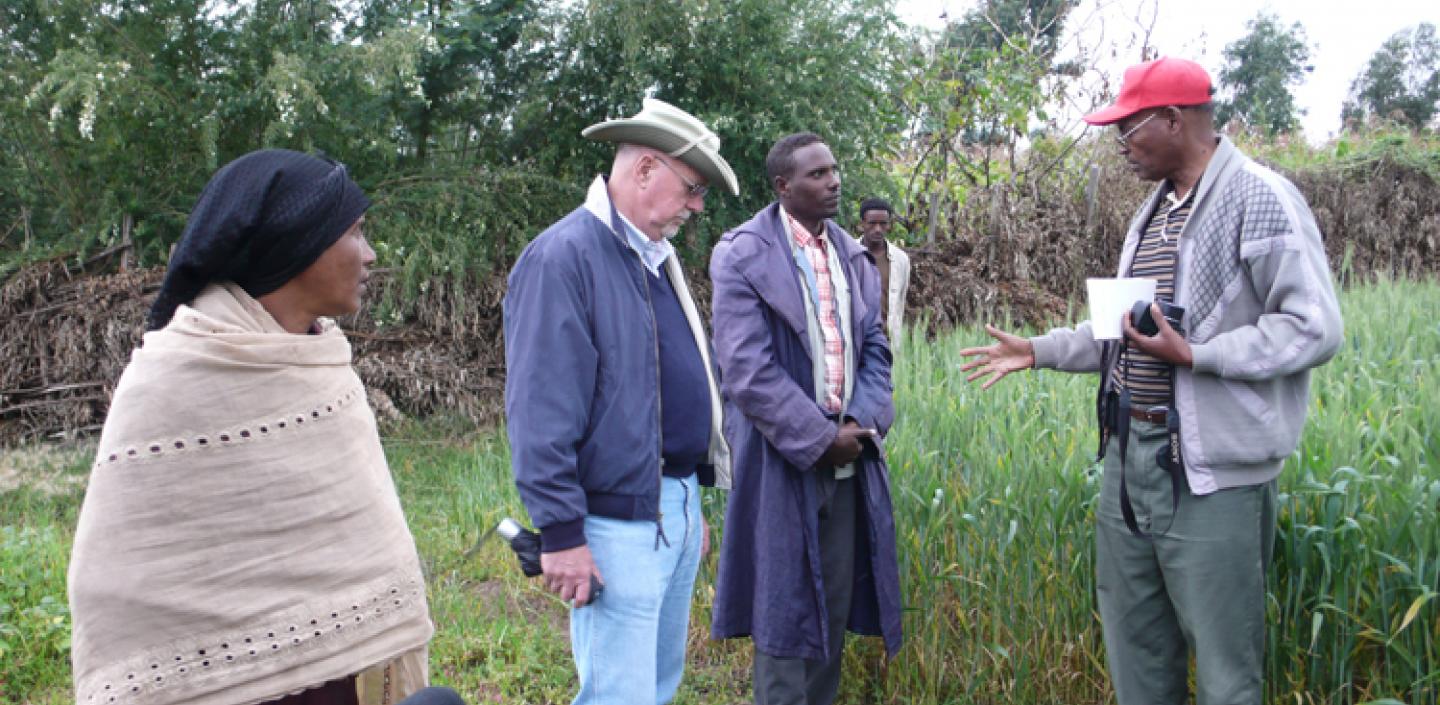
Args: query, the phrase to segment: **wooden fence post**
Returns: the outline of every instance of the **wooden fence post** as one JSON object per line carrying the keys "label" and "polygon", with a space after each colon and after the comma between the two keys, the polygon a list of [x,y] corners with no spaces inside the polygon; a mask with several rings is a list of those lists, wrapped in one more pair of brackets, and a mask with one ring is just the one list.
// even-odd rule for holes
{"label": "wooden fence post", "polygon": [[1086,207],[1085,225],[1084,230],[1086,234],[1093,234],[1095,212],[1097,203],[1099,179],[1101,170],[1099,164],[1092,164],[1089,169],[1085,191]]}
{"label": "wooden fence post", "polygon": [[121,260],[119,269],[123,272],[132,269],[135,265],[133,241],[132,242],[133,219],[133,214],[126,213],[123,217],[122,222],[122,243]]}

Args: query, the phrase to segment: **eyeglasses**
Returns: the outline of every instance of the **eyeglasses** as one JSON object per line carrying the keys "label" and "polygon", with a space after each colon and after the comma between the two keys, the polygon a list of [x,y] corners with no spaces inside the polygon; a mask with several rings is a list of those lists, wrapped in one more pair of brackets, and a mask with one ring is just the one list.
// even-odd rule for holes
{"label": "eyeglasses", "polygon": [[669,169],[685,184],[687,191],[688,197],[702,197],[706,195],[709,189],[708,185],[692,182],[679,172],[673,165],[669,164],[667,160],[655,157],[658,162],[664,165]]}
{"label": "eyeglasses", "polygon": [[1128,141],[1140,128],[1160,114],[1159,112],[1155,112],[1124,133],[1115,138],[1122,148],[1128,148]]}

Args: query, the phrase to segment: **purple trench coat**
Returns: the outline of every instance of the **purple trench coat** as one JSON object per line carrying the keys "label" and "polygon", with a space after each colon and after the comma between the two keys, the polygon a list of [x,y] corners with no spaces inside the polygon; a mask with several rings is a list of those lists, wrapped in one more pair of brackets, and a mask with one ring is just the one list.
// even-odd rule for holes
{"label": "purple trench coat", "polygon": [[[816,403],[802,289],[776,202],[749,221],[723,235],[712,256],[714,342],[726,404],[724,430],[732,449],[734,473],[725,522],[712,627],[713,638],[752,636],[758,650],[779,658],[823,659],[834,636],[828,632],[818,539],[819,485],[813,468],[839,431]],[[892,506],[882,440],[876,439],[857,460],[856,473],[861,495],[857,507],[861,541],[857,541],[854,596],[848,627],[857,633],[882,636],[892,657],[901,645],[901,607]],[[879,315],[879,275],[858,244],[832,221],[825,222],[852,291],[852,338],[858,367],[846,416],[886,434],[894,416],[890,372],[891,356]]]}

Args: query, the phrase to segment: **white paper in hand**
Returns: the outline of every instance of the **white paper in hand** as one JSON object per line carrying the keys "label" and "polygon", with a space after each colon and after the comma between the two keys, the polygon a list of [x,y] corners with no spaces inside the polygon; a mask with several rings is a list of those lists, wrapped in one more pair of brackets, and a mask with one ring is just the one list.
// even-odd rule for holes
{"label": "white paper in hand", "polygon": [[1122,336],[1121,316],[1130,311],[1136,301],[1154,301],[1156,280],[1144,278],[1088,278],[1086,284],[1092,333],[1095,340],[1117,340]]}

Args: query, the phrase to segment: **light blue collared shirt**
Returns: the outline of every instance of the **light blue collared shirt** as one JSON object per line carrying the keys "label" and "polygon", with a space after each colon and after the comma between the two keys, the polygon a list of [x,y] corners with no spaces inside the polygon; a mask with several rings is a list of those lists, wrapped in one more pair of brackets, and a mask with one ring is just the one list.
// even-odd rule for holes
{"label": "light blue collared shirt", "polygon": [[623,215],[619,214],[626,231],[627,242],[639,255],[644,265],[653,276],[659,276],[659,271],[665,260],[674,254],[674,249],[667,237],[657,242],[651,240]]}

